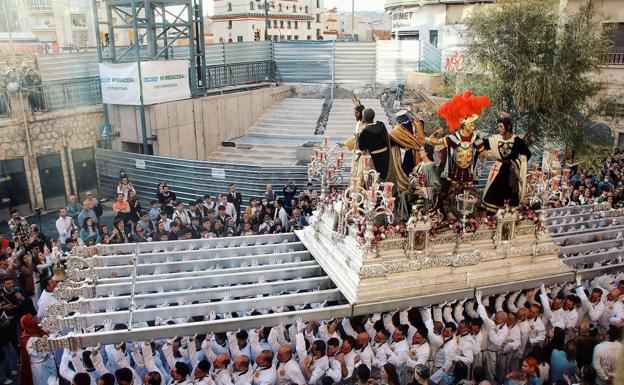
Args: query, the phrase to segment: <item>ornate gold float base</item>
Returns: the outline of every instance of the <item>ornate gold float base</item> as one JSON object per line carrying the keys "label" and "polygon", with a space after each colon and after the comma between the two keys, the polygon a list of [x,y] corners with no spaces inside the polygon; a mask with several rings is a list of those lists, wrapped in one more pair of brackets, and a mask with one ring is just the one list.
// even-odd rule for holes
{"label": "ornate gold float base", "polygon": [[296,233],[322,267],[359,313],[373,312],[379,303],[396,302],[398,307],[418,305],[473,296],[476,289],[494,293],[537,287],[541,283],[549,284],[574,281],[574,270],[563,264],[557,255],[558,246],[553,243],[545,232],[537,232],[533,223],[515,224],[500,217],[498,229],[483,229],[459,238],[453,233],[429,240],[418,249],[413,245],[413,231],[418,231],[418,226],[412,226],[409,238],[391,238],[380,241],[373,252],[368,252],[358,241],[352,228],[343,238],[334,231],[334,216],[322,215],[319,219],[313,218],[311,225]]}

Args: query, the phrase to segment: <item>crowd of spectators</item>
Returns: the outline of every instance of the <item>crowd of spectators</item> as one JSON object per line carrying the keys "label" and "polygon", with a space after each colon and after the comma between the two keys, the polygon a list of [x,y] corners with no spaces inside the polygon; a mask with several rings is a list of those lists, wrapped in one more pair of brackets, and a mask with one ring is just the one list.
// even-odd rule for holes
{"label": "crowd of spectators", "polygon": [[308,225],[308,219],[317,204],[317,194],[310,182],[304,191],[300,191],[294,182],[290,181],[284,185],[279,195],[269,183],[261,196],[251,198],[245,202],[233,183],[229,185],[229,191],[215,196],[207,194],[185,203],[178,198],[165,182],[158,183],[153,200],[141,202],[133,185],[123,171],[120,177],[115,200],[112,204],[114,219],[112,223],[102,223],[101,218],[103,211],[101,203],[88,195],[86,200],[79,204],[75,196],[70,196],[70,202],[66,208],[61,210],[56,224],[60,242],[69,250],[77,245],[114,244],[134,242],[142,242],[239,236],[240,235],[275,234],[300,229]]}
{"label": "crowd of spectators", "polygon": [[582,205],[608,202],[615,208],[624,205],[624,153],[616,149],[613,153],[605,157],[600,163],[588,167],[584,167],[579,164],[568,161],[562,166],[570,171],[570,182],[564,194],[564,199],[551,202],[551,206],[558,207],[565,205]]}
{"label": "crowd of spectators", "polygon": [[[45,333],[36,325],[45,315],[56,285],[52,275],[51,250],[101,243],[143,242],[278,233],[305,227],[319,199],[311,184],[302,192],[290,181],[278,193],[268,184],[263,194],[244,202],[235,185],[229,185],[229,191],[214,197],[209,194],[183,204],[165,182],[157,185],[154,198],[144,208],[128,175],[121,171],[112,211],[115,217],[112,224],[102,223],[105,207],[90,191],[82,202],[72,195],[66,208],[60,209],[56,224],[58,239],[52,240],[14,211],[9,222],[12,239],[0,238],[0,384],[12,384],[8,377],[24,369],[24,359],[31,360],[30,382],[19,385],[46,385],[47,378],[59,378],[75,385],[140,385],[139,372],[147,385],[333,385],[434,385],[533,385],[612,385],[621,349],[621,328],[624,324],[624,274],[605,275],[584,283],[579,277],[575,283],[500,294],[488,300],[477,293],[475,299],[347,319],[293,324],[196,337],[196,341],[179,338],[161,341],[132,342],[65,353],[61,362],[28,349],[27,340],[18,340],[20,327],[30,337]],[[571,170],[569,204],[586,204],[603,201],[618,205],[614,192],[621,196],[624,156],[616,151],[592,171],[571,163],[565,166]],[[277,305],[272,309],[257,309],[255,315],[290,310]],[[210,314],[202,319],[231,318],[233,314]],[[41,363],[52,364],[42,370]],[[303,306],[326,306],[322,303]]]}
{"label": "crowd of spectators", "polygon": [[45,98],[43,92],[42,80],[38,70],[35,67],[24,64],[20,67],[12,66],[7,64],[0,71],[0,117],[8,117],[10,113],[10,101],[8,91],[14,91],[21,87],[27,95],[30,109],[34,112],[45,111]]}

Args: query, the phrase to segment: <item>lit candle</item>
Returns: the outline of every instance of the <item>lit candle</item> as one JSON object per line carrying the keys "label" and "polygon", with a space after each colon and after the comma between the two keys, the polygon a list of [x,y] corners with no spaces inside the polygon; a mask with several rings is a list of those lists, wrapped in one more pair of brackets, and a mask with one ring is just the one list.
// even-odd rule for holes
{"label": "lit candle", "polygon": [[323,139],[323,147],[328,147],[329,141],[328,137],[326,136],[324,136]]}
{"label": "lit candle", "polygon": [[367,155],[364,157],[363,166],[365,170],[369,170],[370,168],[370,157],[371,156]]}
{"label": "lit candle", "polygon": [[393,183],[389,182],[385,182],[384,185],[384,194],[388,197],[390,197],[392,194]]}

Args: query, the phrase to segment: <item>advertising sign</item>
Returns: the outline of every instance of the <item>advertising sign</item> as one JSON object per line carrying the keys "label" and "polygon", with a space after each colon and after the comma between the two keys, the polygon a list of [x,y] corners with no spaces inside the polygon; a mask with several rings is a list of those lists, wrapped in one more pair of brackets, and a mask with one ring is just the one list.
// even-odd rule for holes
{"label": "advertising sign", "polygon": [[191,96],[189,85],[188,72],[188,60],[167,60],[165,61],[146,61],[141,63],[141,72],[143,84],[143,100],[145,105],[185,99],[189,99]]}
{"label": "advertising sign", "polygon": [[102,100],[104,104],[133,105],[140,105],[140,90],[138,68],[137,63],[99,63],[100,74],[100,78],[102,94]]}

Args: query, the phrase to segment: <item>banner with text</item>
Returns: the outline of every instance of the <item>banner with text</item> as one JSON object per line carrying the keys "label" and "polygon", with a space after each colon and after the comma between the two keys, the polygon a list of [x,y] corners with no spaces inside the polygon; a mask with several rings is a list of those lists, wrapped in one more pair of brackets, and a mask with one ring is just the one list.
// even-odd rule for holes
{"label": "banner with text", "polygon": [[145,105],[185,99],[189,99],[191,96],[189,85],[188,72],[188,60],[167,60],[165,61],[149,61],[141,62],[141,72],[143,83],[143,100]]}
{"label": "banner with text", "polygon": [[99,63],[102,97],[103,104],[134,105],[140,105],[140,89],[138,67],[136,63]]}

